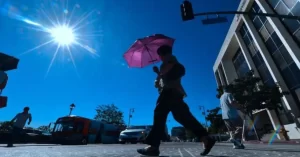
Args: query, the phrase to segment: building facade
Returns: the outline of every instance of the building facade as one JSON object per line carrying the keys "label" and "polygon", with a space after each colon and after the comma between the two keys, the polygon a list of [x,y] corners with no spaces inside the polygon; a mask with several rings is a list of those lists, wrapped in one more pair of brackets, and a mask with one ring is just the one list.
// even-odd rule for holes
{"label": "building facade", "polygon": [[186,137],[186,135],[185,128],[183,127],[173,127],[171,130],[171,136],[176,137],[177,137],[182,140],[183,139],[187,138]]}
{"label": "building facade", "polygon": [[[279,123],[278,119],[280,118],[284,124],[285,129],[289,131],[288,134],[291,139],[300,139],[300,134],[299,130],[296,126],[294,119],[290,116],[292,112],[296,117],[300,117],[300,21],[296,20],[266,17],[260,16],[236,15],[234,18],[213,68],[218,86],[222,86],[227,85],[235,79],[243,76],[250,70],[254,70],[256,76],[260,77],[264,84],[271,86],[279,84],[282,91],[289,91],[290,94],[283,97],[283,102],[284,110],[280,112],[280,117],[277,117],[274,111],[266,110],[259,111],[255,114],[259,119],[257,125],[262,128],[270,126],[275,131]],[[237,11],[248,11],[258,13],[271,13],[276,14],[300,16],[300,1],[296,0],[242,0]],[[283,139],[279,135],[278,138]]]}

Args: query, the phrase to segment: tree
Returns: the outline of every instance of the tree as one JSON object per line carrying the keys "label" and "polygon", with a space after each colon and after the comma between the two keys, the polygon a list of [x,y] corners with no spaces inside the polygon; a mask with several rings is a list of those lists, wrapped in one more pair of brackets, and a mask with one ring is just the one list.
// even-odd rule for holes
{"label": "tree", "polygon": [[43,125],[44,126],[39,126],[37,129],[41,131],[51,132],[51,128],[49,126]]}
{"label": "tree", "polygon": [[9,121],[2,121],[4,122],[0,122],[0,131],[2,132],[6,132],[10,130],[11,126],[12,123]]}
{"label": "tree", "polygon": [[213,134],[221,133],[224,132],[225,126],[224,122],[222,118],[222,115],[219,113],[220,109],[221,108],[217,107],[216,108],[209,110],[208,109],[208,113],[206,117],[205,117],[207,121],[211,122],[210,123],[210,127],[209,125],[208,131]]}
{"label": "tree", "polygon": [[[253,122],[254,117],[253,116],[253,111],[257,110],[264,109],[274,110],[279,120],[280,125],[283,127],[282,121],[280,120],[279,111],[277,110],[281,110],[283,109],[281,97],[290,93],[281,91],[279,85],[269,85],[263,84],[260,78],[258,77],[254,77],[254,73],[252,70],[245,74],[245,76],[234,80],[234,81],[226,87],[230,88],[233,95],[237,102],[241,105],[240,109],[244,114],[249,116]],[[223,88],[225,87],[219,87],[217,90],[217,98],[220,98],[223,93]],[[287,137],[286,140],[288,140]]]}
{"label": "tree", "polygon": [[96,109],[96,114],[94,118],[95,120],[99,120],[112,124],[123,125],[124,123],[124,119],[123,112],[120,111],[118,107],[113,104],[109,104],[107,105],[99,105]]}

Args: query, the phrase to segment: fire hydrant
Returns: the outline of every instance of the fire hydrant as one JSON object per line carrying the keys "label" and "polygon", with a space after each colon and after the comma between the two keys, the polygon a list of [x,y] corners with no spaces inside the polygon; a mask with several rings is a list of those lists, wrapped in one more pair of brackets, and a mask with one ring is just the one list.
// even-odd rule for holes
{"label": "fire hydrant", "polygon": [[282,127],[280,130],[281,135],[282,134],[286,141],[289,141],[290,140],[288,134],[286,133],[290,132],[284,129],[286,128]]}

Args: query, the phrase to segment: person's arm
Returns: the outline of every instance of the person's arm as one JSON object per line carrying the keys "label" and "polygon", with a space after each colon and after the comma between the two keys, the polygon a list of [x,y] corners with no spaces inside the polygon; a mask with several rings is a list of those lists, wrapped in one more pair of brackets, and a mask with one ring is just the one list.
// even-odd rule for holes
{"label": "person's arm", "polygon": [[176,62],[172,59],[171,59],[166,63],[165,64],[164,68],[161,69],[160,74],[163,75],[169,72],[174,66]]}
{"label": "person's arm", "polygon": [[159,79],[156,79],[155,82],[155,88],[160,88]]}
{"label": "person's arm", "polygon": [[234,98],[232,94],[229,94],[228,100],[230,104],[234,107],[238,109],[240,108],[240,106],[236,100]]}
{"label": "person's arm", "polygon": [[13,123],[17,118],[19,114],[18,114],[9,122]]}
{"label": "person's arm", "polygon": [[32,120],[32,116],[33,115],[29,114],[29,119],[28,124],[29,126]]}

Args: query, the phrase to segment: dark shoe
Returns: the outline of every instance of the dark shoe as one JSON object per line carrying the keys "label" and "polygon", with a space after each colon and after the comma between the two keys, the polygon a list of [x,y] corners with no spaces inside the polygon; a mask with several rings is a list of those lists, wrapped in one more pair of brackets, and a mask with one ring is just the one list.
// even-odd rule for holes
{"label": "dark shoe", "polygon": [[245,149],[245,147],[242,143],[240,146],[235,146],[232,148],[237,149]]}
{"label": "dark shoe", "polygon": [[7,147],[13,147],[13,144],[7,144]]}
{"label": "dark shoe", "polygon": [[137,152],[140,154],[147,156],[159,156],[160,153],[158,148],[156,147],[148,146],[148,147],[141,149],[137,149]]}
{"label": "dark shoe", "polygon": [[204,150],[199,154],[202,156],[206,156],[208,153],[209,155],[209,153],[215,144],[217,142],[215,140],[209,137],[207,137],[206,142],[205,144],[204,142]]}
{"label": "dark shoe", "polygon": [[234,144],[234,146],[241,146],[241,144],[242,144],[240,140],[236,140],[231,138],[230,141],[230,142]]}

